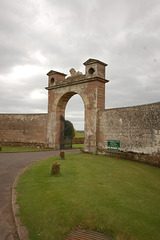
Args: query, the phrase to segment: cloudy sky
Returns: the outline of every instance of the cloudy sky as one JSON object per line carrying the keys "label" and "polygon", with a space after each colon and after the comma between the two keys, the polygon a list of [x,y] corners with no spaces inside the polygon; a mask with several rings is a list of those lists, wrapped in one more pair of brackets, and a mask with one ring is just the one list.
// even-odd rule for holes
{"label": "cloudy sky", "polygon": [[[52,70],[60,71],[69,75],[69,69],[73,67],[78,71],[85,71],[83,64],[88,58],[95,58],[109,64],[108,65],[105,77],[111,81],[106,85],[106,108],[124,107],[149,103],[160,101],[160,0],[69,0],[0,0],[0,113],[47,113],[47,90],[44,89],[47,85],[47,78],[46,73]],[[82,100],[76,96],[68,102],[66,115],[68,119],[74,123],[76,129],[83,129],[83,116],[84,109]]]}

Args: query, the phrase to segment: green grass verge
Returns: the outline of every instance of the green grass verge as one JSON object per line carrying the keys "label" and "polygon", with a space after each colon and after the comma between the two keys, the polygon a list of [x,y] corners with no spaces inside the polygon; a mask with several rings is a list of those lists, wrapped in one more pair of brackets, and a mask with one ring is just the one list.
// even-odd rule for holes
{"label": "green grass verge", "polygon": [[28,151],[26,152],[31,151],[44,151],[49,149],[34,148],[28,147],[14,147],[2,146],[2,151],[0,151],[1,152],[24,152]]}
{"label": "green grass verge", "polygon": [[73,144],[72,147],[73,149],[77,149],[85,147],[84,146],[84,144]]}
{"label": "green grass verge", "polygon": [[[52,150],[50,149],[35,148],[27,147],[13,147],[4,146],[2,147],[2,151],[0,151],[1,152],[21,152],[36,151],[41,151]],[[77,149],[85,147],[84,146],[84,144],[73,144],[72,147],[73,149]]]}
{"label": "green grass verge", "polygon": [[[61,239],[72,230],[80,227],[102,232],[112,235],[117,240],[124,240],[128,239],[137,240],[158,240],[160,235],[160,169],[150,166],[134,162],[101,156],[88,154],[73,154],[66,156],[65,160],[60,160],[58,156],[41,161],[36,163],[27,169],[20,177],[17,189],[18,193],[18,202],[20,205],[20,215],[24,224],[28,227],[30,240],[56,240]],[[61,162],[61,173],[55,177],[50,174],[52,164],[56,161]]]}

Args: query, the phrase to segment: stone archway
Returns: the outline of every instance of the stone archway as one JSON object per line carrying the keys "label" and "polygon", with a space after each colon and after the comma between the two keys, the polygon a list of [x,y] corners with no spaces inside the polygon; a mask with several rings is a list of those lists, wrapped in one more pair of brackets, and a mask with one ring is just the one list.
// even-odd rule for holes
{"label": "stone archway", "polygon": [[59,120],[61,115],[65,117],[65,111],[66,105],[70,98],[75,94],[79,94],[83,100],[84,104],[85,112],[85,135],[84,150],[87,152],[91,152],[96,153],[97,145],[97,110],[105,108],[105,83],[109,81],[105,79],[105,67],[108,65],[96,59],[88,59],[84,64],[86,68],[85,74],[83,76],[81,72],[77,72],[73,69],[70,70],[71,75],[67,79],[65,74],[51,70],[48,74],[48,87],[46,88],[48,91],[48,116],[47,137],[47,141],[50,147],[57,149],[61,148],[60,147],[60,122]]}

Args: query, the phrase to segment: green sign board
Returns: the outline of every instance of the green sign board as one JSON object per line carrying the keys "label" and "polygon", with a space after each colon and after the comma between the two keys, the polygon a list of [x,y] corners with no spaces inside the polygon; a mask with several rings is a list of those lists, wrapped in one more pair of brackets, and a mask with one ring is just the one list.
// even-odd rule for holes
{"label": "green sign board", "polygon": [[108,140],[108,147],[119,148],[120,148],[120,141],[118,140]]}

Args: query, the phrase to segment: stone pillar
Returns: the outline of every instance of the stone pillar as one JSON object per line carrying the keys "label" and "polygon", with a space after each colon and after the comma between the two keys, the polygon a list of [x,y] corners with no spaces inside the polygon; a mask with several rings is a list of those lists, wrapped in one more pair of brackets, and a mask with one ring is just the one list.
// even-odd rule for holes
{"label": "stone pillar", "polygon": [[89,80],[88,84],[87,95],[88,101],[85,107],[86,107],[85,118],[85,136],[84,151],[93,153],[97,153],[97,123],[98,125],[97,118],[97,111],[100,109],[104,109],[105,107],[105,83],[109,81],[105,79],[105,67],[108,65],[96,59],[88,59],[84,64],[86,67],[86,78]]}

